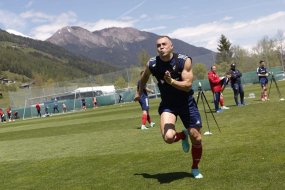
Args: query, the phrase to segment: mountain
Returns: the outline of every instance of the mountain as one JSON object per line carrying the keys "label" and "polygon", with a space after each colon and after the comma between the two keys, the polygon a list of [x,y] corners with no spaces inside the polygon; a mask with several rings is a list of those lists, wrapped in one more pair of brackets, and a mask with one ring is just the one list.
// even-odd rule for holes
{"label": "mountain", "polygon": [[[59,30],[53,35],[47,41],[62,47],[76,54],[85,56],[89,58],[107,62],[119,68],[123,68],[139,64],[138,57],[139,53],[144,49],[151,57],[156,55],[155,39],[157,39],[158,35],[148,32],[142,31],[132,28],[120,28],[114,27],[92,32],[80,27],[74,26],[68,26]],[[177,39],[173,39],[173,43],[176,51],[177,49],[179,53],[190,55],[193,59],[194,64],[197,63],[204,63],[209,68],[212,64],[216,53],[205,48],[194,46]]]}
{"label": "mountain", "polygon": [[7,71],[25,76],[32,79],[32,78],[39,77],[44,81],[51,79],[55,80],[55,81],[72,79],[85,77],[90,75],[94,75],[104,73],[115,71],[115,67],[101,61],[92,60],[82,56],[75,55],[63,48],[48,42],[36,40],[30,38],[14,35],[0,29],[0,71]]}

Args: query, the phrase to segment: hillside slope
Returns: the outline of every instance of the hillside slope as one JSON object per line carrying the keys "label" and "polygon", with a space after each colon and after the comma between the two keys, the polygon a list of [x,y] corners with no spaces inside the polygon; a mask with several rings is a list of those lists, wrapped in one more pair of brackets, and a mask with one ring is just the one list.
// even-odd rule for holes
{"label": "hillside slope", "polygon": [[57,81],[62,80],[72,79],[80,77],[84,77],[89,75],[93,75],[115,71],[115,67],[100,61],[91,60],[82,56],[77,56],[70,52],[60,47],[55,45],[48,42],[41,41],[23,37],[7,33],[6,31],[0,30],[0,65],[1,71],[8,71],[19,74],[24,75],[30,78],[34,78],[36,76],[40,76],[45,80],[52,79]]}

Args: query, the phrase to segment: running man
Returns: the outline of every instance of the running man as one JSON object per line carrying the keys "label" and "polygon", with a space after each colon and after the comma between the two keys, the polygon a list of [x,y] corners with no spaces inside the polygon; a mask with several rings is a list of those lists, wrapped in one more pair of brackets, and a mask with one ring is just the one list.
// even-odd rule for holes
{"label": "running man", "polygon": [[[150,59],[141,77],[141,85],[135,99],[138,100],[143,93],[143,90],[151,74],[156,77],[161,95],[161,102],[158,111],[160,115],[160,128],[163,140],[170,145],[182,139],[182,147],[184,152],[188,153],[190,148],[189,141],[189,134],[192,144],[192,151],[191,149],[193,163],[192,164],[192,174],[194,178],[203,178],[203,175],[199,172],[198,165],[202,156],[202,138],[201,131],[202,125],[199,111],[193,95],[192,84],[193,78],[191,58],[185,55],[173,53],[173,46],[171,38],[167,36],[160,36],[156,42],[156,47],[158,56]],[[176,132],[175,125],[177,118],[178,115],[182,121],[185,128],[180,132]]]}

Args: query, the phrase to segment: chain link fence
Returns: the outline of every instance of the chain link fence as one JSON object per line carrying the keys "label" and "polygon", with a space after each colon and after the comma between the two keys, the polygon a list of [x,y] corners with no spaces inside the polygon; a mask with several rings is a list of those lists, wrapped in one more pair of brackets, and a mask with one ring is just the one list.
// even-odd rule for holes
{"label": "chain link fence", "polygon": [[[98,106],[102,106],[116,104],[124,102],[132,102],[135,95],[137,82],[139,78],[141,69],[133,67],[117,72],[93,76],[70,81],[65,81],[56,83],[51,86],[33,86],[29,88],[19,90],[15,92],[9,92],[9,95],[12,109],[14,112],[18,112],[18,118],[24,118],[37,117],[37,112],[35,106],[36,103],[40,103],[45,111],[46,108],[48,113],[54,113],[53,109],[54,99],[57,98],[59,106],[59,111],[63,113],[62,105],[65,104],[68,112],[76,111],[82,109],[82,98],[85,99],[87,108],[92,108],[94,105],[93,98],[96,97]],[[255,71],[243,73],[242,79],[242,83],[246,84],[251,83],[258,83],[258,78]],[[195,80],[193,83],[193,88],[196,92],[200,83],[205,91],[210,90],[210,86],[208,80]],[[156,94],[150,94],[150,98],[156,98],[160,96],[160,94],[156,84],[155,78],[151,77],[149,81],[148,87],[154,90]],[[284,76],[279,74],[283,72],[281,67],[270,68],[270,72],[274,72],[276,80],[281,80]],[[103,86],[113,86],[114,90],[112,92],[104,93],[97,89]],[[83,88],[92,88],[88,91],[77,91]]]}

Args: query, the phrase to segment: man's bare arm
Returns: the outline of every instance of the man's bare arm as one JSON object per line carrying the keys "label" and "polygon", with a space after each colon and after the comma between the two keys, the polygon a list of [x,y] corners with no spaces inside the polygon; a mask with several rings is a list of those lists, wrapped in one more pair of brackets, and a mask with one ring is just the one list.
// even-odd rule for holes
{"label": "man's bare arm", "polygon": [[176,88],[180,90],[185,91],[187,92],[191,90],[192,86],[193,76],[192,67],[192,63],[190,58],[187,58],[185,62],[183,70],[181,76],[182,74],[182,81],[178,81],[174,79],[172,79],[169,72],[167,71],[165,74],[164,78],[167,83]]}

